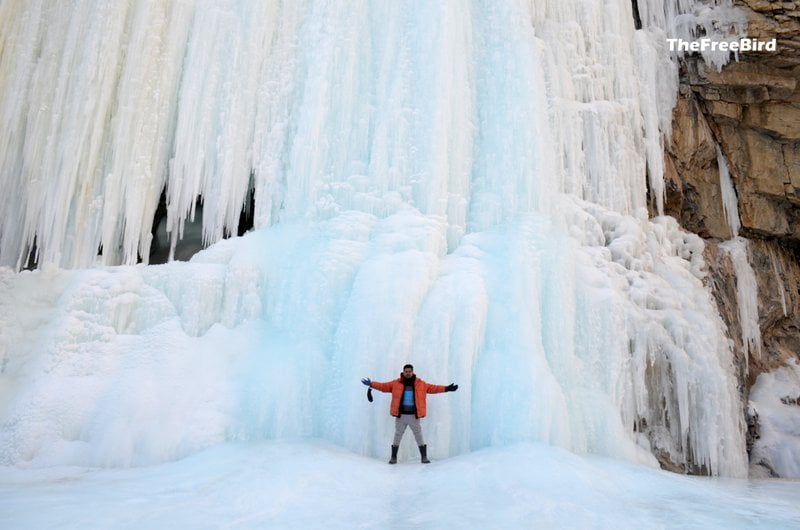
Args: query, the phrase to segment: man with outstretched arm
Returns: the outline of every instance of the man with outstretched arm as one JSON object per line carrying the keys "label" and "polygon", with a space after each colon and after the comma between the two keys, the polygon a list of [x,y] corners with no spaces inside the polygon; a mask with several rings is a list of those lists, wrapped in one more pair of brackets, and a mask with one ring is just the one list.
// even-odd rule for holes
{"label": "man with outstretched arm", "polygon": [[391,449],[391,458],[388,464],[396,464],[398,448],[406,427],[410,426],[420,451],[422,464],[430,463],[427,457],[427,447],[423,438],[420,421],[426,414],[426,395],[458,390],[458,385],[452,383],[446,386],[429,384],[421,379],[417,378],[411,364],[406,364],[399,378],[388,382],[373,382],[368,378],[362,379],[362,383],[367,386],[393,395],[390,406],[390,414],[396,418],[394,439]]}

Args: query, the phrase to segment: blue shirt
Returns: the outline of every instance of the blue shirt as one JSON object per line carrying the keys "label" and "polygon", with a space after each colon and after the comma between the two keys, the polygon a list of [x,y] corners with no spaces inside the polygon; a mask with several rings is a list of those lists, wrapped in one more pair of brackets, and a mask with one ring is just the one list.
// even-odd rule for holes
{"label": "blue shirt", "polygon": [[405,386],[401,402],[401,412],[406,412],[415,413],[415,409],[414,390],[412,386]]}

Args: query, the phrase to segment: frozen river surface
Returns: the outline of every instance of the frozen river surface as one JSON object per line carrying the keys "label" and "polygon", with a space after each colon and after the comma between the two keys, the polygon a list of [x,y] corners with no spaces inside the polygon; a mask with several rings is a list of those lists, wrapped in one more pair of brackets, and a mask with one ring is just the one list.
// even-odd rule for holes
{"label": "frozen river surface", "polygon": [[800,481],[715,479],[683,476],[605,458],[578,456],[561,449],[532,443],[478,451],[424,466],[412,460],[393,466],[317,441],[278,441],[253,444],[224,444],[178,461],[150,467],[119,469],[92,469],[72,467],[29,469],[0,467],[0,527],[8,528],[418,528],[800,528]]}

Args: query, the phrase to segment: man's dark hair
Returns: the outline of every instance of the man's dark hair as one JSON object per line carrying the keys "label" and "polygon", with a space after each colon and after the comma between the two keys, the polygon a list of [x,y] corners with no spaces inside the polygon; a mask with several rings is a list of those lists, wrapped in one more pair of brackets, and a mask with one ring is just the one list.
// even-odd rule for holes
{"label": "man's dark hair", "polygon": [[409,364],[407,364],[403,366],[403,370],[405,370],[407,368],[411,368],[413,371],[413,365]]}

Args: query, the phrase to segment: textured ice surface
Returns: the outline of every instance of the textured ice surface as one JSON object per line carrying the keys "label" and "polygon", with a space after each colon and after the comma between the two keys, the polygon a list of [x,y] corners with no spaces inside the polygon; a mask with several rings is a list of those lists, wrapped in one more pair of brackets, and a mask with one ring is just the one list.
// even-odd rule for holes
{"label": "textured ice surface", "polygon": [[0,527],[17,529],[40,528],[280,528],[295,529],[318,528],[342,529],[363,528],[679,528],[797,528],[800,524],[800,509],[797,504],[798,481],[714,479],[682,476],[602,458],[578,456],[556,448],[534,444],[521,444],[502,449],[488,449],[423,466],[417,456],[391,467],[385,463],[388,449],[375,461],[322,442],[293,440],[250,444],[222,445],[177,462],[147,468],[105,470],[78,468],[27,470],[0,468]]}

